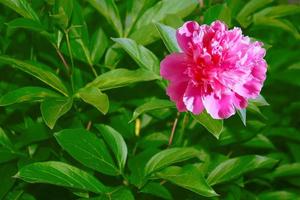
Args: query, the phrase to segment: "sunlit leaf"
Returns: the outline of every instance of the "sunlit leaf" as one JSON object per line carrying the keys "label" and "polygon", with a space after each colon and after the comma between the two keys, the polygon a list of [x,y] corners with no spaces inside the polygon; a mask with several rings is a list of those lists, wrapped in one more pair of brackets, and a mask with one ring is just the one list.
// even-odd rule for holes
{"label": "sunlit leaf", "polygon": [[143,46],[138,44],[133,40],[125,38],[114,38],[113,40],[119,44],[138,64],[140,67],[155,73],[158,74],[159,74],[159,61],[157,57],[149,50]]}
{"label": "sunlit leaf", "polygon": [[104,93],[101,92],[98,88],[94,87],[88,87],[81,89],[78,93],[81,99],[87,103],[90,104],[96,108],[101,112],[105,115],[108,111],[109,107],[109,103],[108,96]]}
{"label": "sunlit leaf", "polygon": [[124,169],[126,162],[128,150],[127,151],[127,146],[121,134],[119,133],[111,127],[106,125],[96,125],[96,127],[101,133],[104,139],[115,155],[116,158],[119,166],[120,170],[124,170]]}
{"label": "sunlit leaf", "polygon": [[[103,141],[98,138],[93,134],[83,129],[65,129],[56,133],[55,136],[58,142],[63,148],[65,150],[73,157],[80,162],[86,166],[99,172],[110,175],[116,175],[119,173],[115,166],[113,161],[106,146]],[[73,139],[76,138],[76,140]]]}
{"label": "sunlit leaf", "polygon": [[145,176],[149,175],[154,172],[164,168],[170,165],[190,159],[195,157],[199,155],[199,151],[197,149],[193,148],[171,148],[162,151],[158,153],[151,157],[151,158],[147,163],[145,169]]}
{"label": "sunlit leaf", "polygon": [[104,16],[107,20],[113,27],[117,32],[119,36],[121,36],[123,35],[123,31],[122,24],[120,18],[118,9],[114,1],[115,0],[88,0],[88,1],[100,14]]}
{"label": "sunlit leaf", "polygon": [[141,69],[135,70],[120,69],[122,68],[118,69],[112,70],[103,74],[99,76],[93,81],[91,83],[87,84],[87,88],[93,86],[98,88],[101,90],[107,90],[126,86],[135,83],[139,82],[155,80],[161,78],[156,75],[150,72]]}
{"label": "sunlit leaf", "polygon": [[218,195],[209,185],[206,181],[202,173],[196,167],[192,165],[188,165],[188,166],[181,167],[173,166],[167,168],[161,171],[156,173],[156,177],[157,176],[166,180],[170,181],[170,182],[194,192],[202,196],[209,197],[218,196]]}
{"label": "sunlit leaf", "polygon": [[129,121],[131,122],[137,118],[142,114],[149,111],[161,109],[170,108],[176,107],[175,106],[173,103],[168,100],[157,99],[153,99],[143,104],[137,108],[136,108],[134,112],[131,120]]}
{"label": "sunlit leaf", "polygon": [[43,66],[38,63],[34,62],[27,62],[19,60],[6,56],[1,55],[0,58],[0,62],[9,65],[11,65],[33,76],[52,87],[63,94],[67,96],[68,95],[68,91],[63,83],[54,73],[47,69],[41,67]]}
{"label": "sunlit leaf", "polygon": [[0,0],[0,3],[4,4],[4,5],[9,7],[22,16],[26,18],[36,20],[34,21],[39,21],[39,18],[28,2],[27,0]]}
{"label": "sunlit leaf", "polygon": [[90,191],[96,193],[103,193],[107,191],[107,188],[99,181],[94,177],[86,172],[68,164],[62,162],[54,161],[50,161],[46,162],[39,162],[28,165],[20,169],[18,173],[14,176],[23,180],[30,183],[44,183],[83,190],[84,191]]}
{"label": "sunlit leaf", "polygon": [[203,112],[199,115],[192,115],[195,120],[206,128],[209,132],[213,134],[213,136],[217,138],[218,139],[223,129],[223,120],[219,120],[213,119],[207,112]]}
{"label": "sunlit leaf", "polygon": [[6,94],[0,97],[0,106],[7,106],[13,104],[25,102],[29,102],[40,101],[50,97],[60,97],[60,95],[53,91],[42,87],[24,87],[9,92]]}
{"label": "sunlit leaf", "polygon": [[223,183],[230,180],[235,179],[248,172],[261,168],[267,168],[271,169],[278,161],[274,159],[267,157],[255,155],[248,155],[250,156],[245,156],[229,159],[221,163],[213,169],[213,171],[209,174],[208,179],[207,178],[209,184],[212,185]]}
{"label": "sunlit leaf", "polygon": [[178,45],[176,37],[176,30],[173,28],[166,25],[159,23],[155,23],[156,27],[163,41],[170,53],[175,52],[180,52],[181,50],[179,46]]}
{"label": "sunlit leaf", "polygon": [[73,101],[71,98],[53,98],[45,100],[41,104],[41,110],[42,116],[45,122],[49,128],[53,129],[55,125],[57,120],[62,116],[68,112],[72,107]]}
{"label": "sunlit leaf", "polygon": [[252,0],[248,2],[238,14],[237,17],[238,22],[244,27],[245,27],[249,26],[252,22],[252,17],[253,13],[266,5],[274,1],[272,0],[263,0],[265,1],[257,0]]}

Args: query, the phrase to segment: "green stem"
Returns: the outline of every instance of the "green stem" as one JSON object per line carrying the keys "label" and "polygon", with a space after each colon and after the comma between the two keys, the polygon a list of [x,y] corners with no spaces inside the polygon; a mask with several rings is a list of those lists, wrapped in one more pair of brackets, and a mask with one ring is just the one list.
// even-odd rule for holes
{"label": "green stem", "polygon": [[74,63],[72,51],[70,43],[69,35],[67,30],[64,30],[65,35],[66,39],[67,46],[69,55],[70,57],[71,63],[71,67],[70,72],[71,82],[72,92],[74,92],[74,82],[73,77]]}
{"label": "green stem", "polygon": [[189,118],[189,114],[187,111],[184,115],[181,125],[180,131],[179,132],[178,137],[176,141],[177,146],[178,145],[181,145],[183,141],[183,137],[185,132],[186,125],[188,124]]}

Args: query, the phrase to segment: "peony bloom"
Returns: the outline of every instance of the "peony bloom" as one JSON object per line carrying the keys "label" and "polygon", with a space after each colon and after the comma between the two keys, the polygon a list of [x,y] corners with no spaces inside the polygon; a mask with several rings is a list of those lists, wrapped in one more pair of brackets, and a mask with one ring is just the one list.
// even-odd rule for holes
{"label": "peony bloom", "polygon": [[161,68],[160,72],[163,77],[170,81],[169,85],[167,89],[167,93],[176,104],[179,111],[190,111],[194,114],[199,114],[205,109],[213,118],[218,119],[228,118],[234,114],[236,109],[244,109],[247,105],[248,99],[255,98],[259,95],[266,77],[267,64],[264,59],[265,53],[261,42],[251,42],[249,37],[243,36],[240,28],[235,28],[229,31],[225,24],[219,21],[213,22],[210,26],[206,25],[199,26],[198,22],[191,21],[186,23],[177,30],[177,40],[182,52],[169,54],[161,63]]}

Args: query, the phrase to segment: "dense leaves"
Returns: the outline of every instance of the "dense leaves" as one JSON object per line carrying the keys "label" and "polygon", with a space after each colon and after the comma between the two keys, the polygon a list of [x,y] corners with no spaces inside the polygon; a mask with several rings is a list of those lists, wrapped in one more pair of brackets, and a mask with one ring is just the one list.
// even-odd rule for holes
{"label": "dense leaves", "polygon": [[[160,199],[175,200],[207,199],[224,200],[295,200],[300,198],[300,142],[299,127],[300,45],[300,4],[292,0],[143,0],[33,0],[0,0],[0,193],[0,199],[84,199],[107,200],[156,200]],[[266,60],[268,64],[267,79],[259,98],[249,100],[247,109],[237,110],[235,116],[225,120],[214,120],[205,111],[198,115],[178,112],[175,105],[166,94],[167,83],[160,75],[160,62],[168,54],[182,51],[177,43],[176,31],[184,22],[192,19],[200,24],[208,24],[216,20],[223,20],[230,28],[241,27],[243,34],[251,39],[263,42],[266,49]]]}

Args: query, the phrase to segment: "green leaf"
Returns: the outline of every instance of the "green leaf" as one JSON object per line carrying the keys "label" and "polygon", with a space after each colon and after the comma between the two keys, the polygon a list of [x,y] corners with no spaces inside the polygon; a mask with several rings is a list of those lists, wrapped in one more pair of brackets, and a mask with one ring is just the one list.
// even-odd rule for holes
{"label": "green leaf", "polygon": [[276,149],[272,142],[265,136],[261,134],[258,134],[250,140],[246,142],[243,144],[242,145],[248,148],[261,149],[272,149],[272,150]]}
{"label": "green leaf", "polygon": [[26,62],[5,56],[1,55],[0,58],[0,62],[8,65],[12,65],[17,68],[35,77],[53,88],[60,92],[66,96],[68,96],[68,91],[67,89],[61,80],[52,72],[43,67],[42,66],[42,65],[36,62]]}
{"label": "green leaf", "polygon": [[99,172],[109,175],[118,175],[119,173],[115,166],[110,154],[106,146],[101,139],[97,138],[95,135],[84,129],[65,129],[61,131],[56,133],[55,132],[55,137],[58,142],[63,148],[66,151],[74,158],[81,163],[86,166]]}
{"label": "green leaf", "polygon": [[189,15],[197,6],[199,2],[196,0],[184,0],[186,1],[178,0],[162,0],[157,3],[152,7],[147,10],[137,21],[133,29],[132,34],[130,34],[130,38],[134,39],[137,42],[143,45],[149,44],[157,39],[157,34],[154,23],[161,22],[171,15],[175,15],[179,18],[183,18]]}
{"label": "green leaf", "polygon": [[258,195],[258,199],[261,200],[299,200],[299,193],[295,193],[290,191],[282,191],[278,190],[280,191],[263,192]]}
{"label": "green leaf", "polygon": [[135,61],[140,67],[155,73],[159,75],[159,66],[160,66],[158,58],[149,50],[143,46],[138,44],[133,40],[126,38],[114,38],[113,40],[119,44]]}
{"label": "green leaf", "polygon": [[297,63],[294,63],[287,68],[290,70],[300,70],[300,62],[295,62]]}
{"label": "green leaf", "polygon": [[246,109],[241,109],[237,110],[237,112],[239,116],[240,117],[242,122],[243,122],[244,126],[246,126]]}
{"label": "green leaf", "polygon": [[34,20],[26,18],[17,18],[7,23],[7,26],[10,28],[23,28],[34,31],[38,32],[42,32],[41,33],[49,36],[49,33],[46,32],[46,28],[40,23]]}
{"label": "green leaf", "polygon": [[262,16],[276,18],[280,17],[284,17],[290,15],[294,15],[300,13],[300,6],[298,5],[294,5],[290,4],[292,5],[281,5],[269,7],[262,10],[256,13],[255,12],[255,16],[257,16],[264,17]]}
{"label": "green leaf", "polygon": [[274,159],[267,157],[255,155],[248,155],[250,156],[245,156],[229,159],[219,164],[218,166],[214,167],[214,169],[209,175],[207,180],[210,185],[214,185],[226,182],[235,179],[248,172],[261,168],[272,168],[278,161]]}
{"label": "green leaf", "polygon": [[67,29],[71,20],[72,15],[73,11],[73,5],[74,1],[72,0],[55,0],[54,9],[54,14],[52,15],[51,16],[62,29]]}
{"label": "green leaf", "polygon": [[98,88],[94,87],[85,87],[87,88],[80,89],[78,93],[78,94],[83,101],[93,106],[98,109],[101,113],[105,114],[108,112],[109,106],[109,100],[107,95],[101,92]]}
{"label": "green leaf", "polygon": [[25,191],[20,189],[16,189],[16,190],[11,191],[6,195],[4,199],[7,200],[20,200],[18,199],[23,200],[36,200],[32,195],[25,192]]}
{"label": "green leaf", "polygon": [[130,183],[134,185],[140,189],[143,187],[145,182],[144,169],[149,159],[156,153],[157,153],[157,149],[155,147],[151,146],[152,147],[147,148],[143,151],[140,152],[134,156],[129,157],[128,160],[128,167],[131,173],[128,179],[130,182]]}
{"label": "green leaf", "polygon": [[252,0],[248,2],[238,14],[236,18],[239,23],[245,28],[249,26],[252,22],[252,14],[256,11],[268,4],[269,4],[274,1],[272,0],[263,0],[265,1],[257,0]]}
{"label": "green leaf", "polygon": [[120,62],[123,57],[123,55],[126,53],[119,47],[121,46],[116,43],[115,44],[109,47],[105,55],[104,63],[108,68],[112,69],[116,68],[117,64]]}
{"label": "green leaf", "polygon": [[89,40],[88,29],[84,18],[82,9],[77,1],[74,1],[73,13],[70,27],[69,27],[67,32],[65,32],[65,35],[68,35],[69,39],[70,48],[69,50],[68,42],[67,40],[62,43],[62,52],[70,57],[70,53],[75,58],[88,64],[90,66],[88,67],[93,67],[93,63],[91,57],[89,46]]}
{"label": "green leaf", "polygon": [[193,11],[196,7],[198,3],[197,0],[184,0],[186,1],[178,0],[164,0],[160,1],[152,7],[147,10],[139,19],[136,24],[135,29],[139,29],[143,27],[162,20],[168,16],[168,15],[175,14],[178,16],[183,18]]}
{"label": "green leaf", "polygon": [[233,17],[235,18],[236,16],[243,6],[243,5],[245,2],[241,0],[225,0],[226,3],[228,7],[231,11],[231,15],[232,19]]}
{"label": "green leaf", "polygon": [[137,118],[142,114],[149,111],[156,110],[160,109],[171,108],[175,107],[174,103],[168,100],[157,99],[153,99],[143,104],[137,108],[136,108],[134,112],[131,120],[129,121],[131,122],[135,120]]}
{"label": "green leaf", "polygon": [[218,139],[219,139],[221,133],[223,129],[223,120],[217,120],[212,118],[208,113],[204,111],[200,115],[196,115],[198,116],[192,114],[193,118],[199,123],[205,127],[212,135]]}
{"label": "green leaf", "polygon": [[66,187],[83,190],[84,191],[88,191],[96,193],[103,193],[107,191],[107,188],[98,180],[88,173],[75,167],[65,163],[56,161],[49,161],[45,162],[39,162],[28,165],[20,169],[20,171],[14,176],[23,180],[30,183],[44,183],[56,185]]}
{"label": "green leaf", "polygon": [[283,178],[296,177],[300,177],[300,163],[294,163],[290,164],[286,164],[282,165],[277,168],[276,169],[271,175],[272,177],[277,178]]}
{"label": "green leaf", "polygon": [[127,146],[121,134],[111,127],[106,125],[96,125],[96,127],[100,132],[102,135],[104,139],[111,149],[115,155],[117,161],[119,166],[120,170],[123,171],[126,163],[127,156],[128,150],[127,151]]}
{"label": "green leaf", "polygon": [[48,139],[53,136],[52,135],[42,120],[41,122],[40,117],[35,120],[31,119],[29,116],[25,116],[24,119],[24,123],[21,123],[15,131],[20,132],[20,134],[15,142],[15,146],[18,148],[22,147],[26,147],[30,145],[31,144],[38,143],[42,141],[44,141]]}
{"label": "green leaf", "polygon": [[254,25],[258,26],[267,27],[272,27],[276,29],[280,29],[284,31],[286,31],[290,33],[297,39],[299,39],[300,37],[300,35],[297,29],[290,21],[283,19],[277,19],[269,17],[265,17],[255,16],[254,17],[253,21]]}
{"label": "green leaf", "polygon": [[251,99],[248,101],[256,105],[257,106],[269,106],[270,105],[265,99],[262,95],[259,95],[258,97],[254,99]]}
{"label": "green leaf", "polygon": [[170,165],[190,159],[195,157],[199,155],[199,151],[197,149],[190,147],[183,147],[181,148],[172,148],[164,150],[158,153],[151,157],[151,158],[147,163],[145,169],[145,176],[147,176],[154,172],[164,168]]}
{"label": "green leaf", "polygon": [[172,200],[173,198],[170,192],[162,185],[158,183],[152,182],[149,183],[145,186],[143,188],[140,192],[153,195],[167,200]]}
{"label": "green leaf", "polygon": [[176,29],[175,29],[171,27],[160,23],[155,23],[156,27],[160,35],[160,36],[167,48],[170,53],[176,52],[180,52],[181,50],[179,46],[178,45],[176,37]]}
{"label": "green leaf", "polygon": [[42,102],[41,105],[40,109],[41,109],[42,116],[47,126],[51,129],[53,129],[57,120],[62,116],[68,112],[72,107],[73,101],[71,98],[55,98],[51,99],[48,99]]}
{"label": "green leaf", "polygon": [[15,149],[13,147],[13,145],[10,140],[7,136],[2,128],[0,128],[0,147],[3,147],[11,150]]}
{"label": "green leaf", "polygon": [[108,41],[106,36],[104,32],[100,27],[99,29],[95,31],[91,38],[90,45],[90,54],[91,60],[93,64],[97,64],[98,63],[105,52],[105,51],[108,46]]}
{"label": "green leaf", "polygon": [[194,192],[202,196],[208,197],[212,197],[217,196],[219,195],[209,186],[200,170],[196,167],[192,165],[188,165],[183,167],[172,166],[165,169],[155,174],[157,177],[170,181],[170,182],[186,189]]}
{"label": "green leaf", "polygon": [[0,97],[0,106],[7,106],[13,104],[25,102],[31,102],[43,100],[46,98],[51,97],[60,97],[60,95],[53,91],[45,88],[39,87],[24,87],[22,88],[21,88],[11,91]]}
{"label": "green leaf", "polygon": [[88,84],[87,85],[86,87],[91,87],[93,86],[98,88],[102,91],[103,90],[107,90],[126,86],[135,83],[145,81],[149,81],[159,79],[160,77],[150,72],[141,69],[135,70],[131,70],[119,68],[120,69],[115,69],[100,75],[95,80]]}
{"label": "green leaf", "polygon": [[37,15],[31,7],[27,0],[0,0],[0,4],[1,3],[10,8],[22,16],[26,18],[31,19],[37,21],[39,21],[39,17]]}
{"label": "green leaf", "polygon": [[132,0],[128,0],[126,16],[125,23],[125,27],[124,25],[125,31],[125,36],[128,36],[139,16],[144,13],[145,10],[154,4],[156,0],[138,0],[140,1]]}
{"label": "green leaf", "polygon": [[1,165],[0,166],[0,174],[1,180],[0,195],[0,199],[5,199],[3,198],[6,194],[13,186],[15,182],[15,180],[12,176],[17,172],[17,168],[15,164],[13,163],[9,163]]}
{"label": "green leaf", "polygon": [[117,32],[119,36],[122,36],[123,34],[123,30],[121,21],[118,9],[114,1],[115,0],[87,0],[100,14],[104,16],[110,25],[114,26],[113,27]]}
{"label": "green leaf", "polygon": [[220,5],[215,5],[207,9],[204,14],[204,23],[206,24],[210,24],[215,21],[218,20],[220,20],[224,22],[229,26],[231,26],[231,11],[227,6],[226,4],[218,4]]}
{"label": "green leaf", "polygon": [[16,153],[14,149],[14,147],[10,140],[7,136],[2,128],[0,128],[0,163],[6,162],[16,158],[17,157]]}
{"label": "green leaf", "polygon": [[163,132],[156,132],[149,134],[140,139],[137,144],[140,148],[144,149],[156,147],[162,146],[166,144],[168,144],[169,139],[168,135]]}

